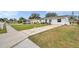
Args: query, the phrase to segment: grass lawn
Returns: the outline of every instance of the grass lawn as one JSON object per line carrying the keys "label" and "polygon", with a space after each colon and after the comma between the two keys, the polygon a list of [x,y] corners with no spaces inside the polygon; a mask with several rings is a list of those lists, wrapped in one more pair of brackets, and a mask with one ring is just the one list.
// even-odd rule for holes
{"label": "grass lawn", "polygon": [[6,24],[4,24],[3,29],[0,29],[0,34],[5,33],[7,32],[6,28]]}
{"label": "grass lawn", "polygon": [[79,25],[72,25],[68,26],[63,26],[53,29],[40,33],[29,37],[30,39],[38,45],[40,46],[38,47],[47,48],[79,48]]}
{"label": "grass lawn", "polygon": [[7,32],[6,31],[5,29],[0,29],[0,34],[3,33]]}
{"label": "grass lawn", "polygon": [[46,24],[12,24],[11,26],[17,30],[20,31],[20,30],[24,30],[31,29],[37,27],[46,26]]}

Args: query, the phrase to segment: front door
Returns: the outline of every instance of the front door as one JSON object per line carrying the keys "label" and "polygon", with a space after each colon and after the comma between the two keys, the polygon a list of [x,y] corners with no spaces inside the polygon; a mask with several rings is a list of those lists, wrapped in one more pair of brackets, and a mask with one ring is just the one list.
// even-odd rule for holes
{"label": "front door", "polygon": [[52,20],[50,18],[49,20],[49,24],[51,24]]}
{"label": "front door", "polygon": [[47,19],[45,19],[45,23],[47,24]]}

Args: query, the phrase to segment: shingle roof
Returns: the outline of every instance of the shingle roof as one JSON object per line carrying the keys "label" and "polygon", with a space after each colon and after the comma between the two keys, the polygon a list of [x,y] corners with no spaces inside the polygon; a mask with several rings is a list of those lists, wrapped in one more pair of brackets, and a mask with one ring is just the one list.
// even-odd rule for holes
{"label": "shingle roof", "polygon": [[57,16],[53,17],[46,17],[42,19],[52,19],[50,18],[55,19],[62,19],[67,17],[65,16]]}

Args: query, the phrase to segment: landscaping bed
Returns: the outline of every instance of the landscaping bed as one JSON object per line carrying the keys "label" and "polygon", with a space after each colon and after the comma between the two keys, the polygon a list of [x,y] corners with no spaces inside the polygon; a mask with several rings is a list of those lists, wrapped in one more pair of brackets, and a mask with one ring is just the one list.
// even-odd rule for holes
{"label": "landscaping bed", "polygon": [[65,26],[58,27],[50,30],[48,30],[44,32],[34,35],[29,37],[30,39],[31,40],[39,46],[39,47],[44,48],[79,48],[79,25],[68,25],[70,26],[65,25]]}

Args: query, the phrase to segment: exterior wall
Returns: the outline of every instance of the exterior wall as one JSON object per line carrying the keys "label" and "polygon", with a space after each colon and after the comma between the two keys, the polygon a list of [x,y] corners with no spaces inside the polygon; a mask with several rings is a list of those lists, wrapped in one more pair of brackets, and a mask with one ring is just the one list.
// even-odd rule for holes
{"label": "exterior wall", "polygon": [[37,20],[38,23],[41,23],[40,20]]}
{"label": "exterior wall", "polygon": [[[34,19],[29,22],[34,23],[41,23],[54,24],[59,24],[64,25],[65,24],[69,25],[70,23],[69,24],[69,19],[66,17],[62,18],[61,17],[61,22],[57,22],[58,18],[51,19],[53,18],[49,19],[48,18],[46,19],[42,19],[40,20]],[[46,22],[46,20],[47,20],[47,21]],[[51,21],[50,22],[50,20],[51,20]]]}
{"label": "exterior wall", "polygon": [[39,22],[43,23],[44,22],[45,24],[45,20],[42,20]]}
{"label": "exterior wall", "polygon": [[29,21],[32,23],[40,23],[40,20],[34,19]]}
{"label": "exterior wall", "polygon": [[59,24],[64,25],[65,24],[69,25],[70,24],[68,18],[63,18],[65,19],[61,19],[61,22],[57,22],[57,19],[51,19],[51,24]]}

